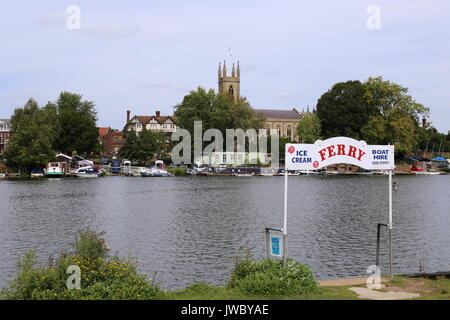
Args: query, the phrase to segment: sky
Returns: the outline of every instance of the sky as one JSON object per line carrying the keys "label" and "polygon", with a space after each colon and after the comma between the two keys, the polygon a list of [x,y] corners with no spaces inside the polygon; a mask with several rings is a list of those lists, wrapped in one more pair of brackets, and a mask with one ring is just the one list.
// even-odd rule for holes
{"label": "sky", "polygon": [[[31,96],[41,105],[56,100],[61,90],[82,94],[85,99],[95,102],[98,113],[98,125],[122,129],[126,120],[126,110],[131,110],[131,115],[153,115],[157,109],[164,115],[173,113],[173,108],[190,91],[200,86],[217,90],[217,71],[219,61],[227,60],[228,71],[232,62],[241,61],[241,95],[246,96],[253,108],[292,109],[302,110],[316,105],[318,98],[335,83],[350,80],[365,80],[370,77],[379,76],[407,87],[415,100],[431,109],[431,122],[439,131],[447,133],[450,127],[450,0],[377,0],[269,1],[261,0],[233,1],[174,0],[168,1],[58,0],[22,1],[3,1],[0,5],[0,118],[9,118],[16,107],[22,107]],[[66,11],[71,4],[80,9],[80,29],[69,29],[66,23],[71,14]],[[379,10],[379,16],[371,8],[375,4]]]}

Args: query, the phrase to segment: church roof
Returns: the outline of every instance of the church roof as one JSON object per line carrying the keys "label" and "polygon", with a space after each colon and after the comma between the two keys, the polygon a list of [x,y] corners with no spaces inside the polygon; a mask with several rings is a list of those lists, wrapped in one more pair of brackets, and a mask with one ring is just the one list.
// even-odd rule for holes
{"label": "church roof", "polygon": [[303,115],[299,113],[295,110],[293,109],[289,110],[269,109],[254,109],[254,111],[257,115],[262,114],[265,118],[280,119],[300,119]]}

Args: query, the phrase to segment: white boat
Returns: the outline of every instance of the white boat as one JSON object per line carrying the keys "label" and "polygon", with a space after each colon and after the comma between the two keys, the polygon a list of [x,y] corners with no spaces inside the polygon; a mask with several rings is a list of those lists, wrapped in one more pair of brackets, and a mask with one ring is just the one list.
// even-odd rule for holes
{"label": "white boat", "polygon": [[85,166],[87,167],[82,167],[77,170],[75,174],[75,176],[85,178],[96,178],[98,177],[100,172],[99,171],[97,168],[90,166]]}
{"label": "white boat", "polygon": [[44,173],[45,177],[55,177],[57,178],[64,177],[65,173],[65,169],[66,163],[62,162],[51,162],[47,164]]}
{"label": "white boat", "polygon": [[441,173],[434,171],[416,171],[415,174],[418,175],[438,175]]}
{"label": "white boat", "polygon": [[320,173],[316,171],[306,170],[300,170],[299,173],[301,175],[316,175]]}
{"label": "white boat", "polygon": [[171,173],[166,170],[156,167],[152,167],[144,170],[140,171],[140,175],[143,177],[166,177],[171,176]]}

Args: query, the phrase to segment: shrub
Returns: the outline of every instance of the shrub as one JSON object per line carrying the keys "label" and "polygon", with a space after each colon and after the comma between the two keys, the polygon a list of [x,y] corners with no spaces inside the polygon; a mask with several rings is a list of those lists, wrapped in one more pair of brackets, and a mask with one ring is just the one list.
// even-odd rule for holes
{"label": "shrub", "polygon": [[263,295],[267,296],[288,295],[302,295],[314,292],[317,287],[317,284],[314,279],[313,273],[309,267],[303,264],[296,262],[289,258],[285,265],[282,260],[265,260],[257,262],[253,262],[248,259],[237,262],[228,285],[229,288],[239,288],[244,294],[251,295]]}
{"label": "shrub", "polygon": [[186,175],[187,169],[185,168],[169,168],[168,171],[176,176],[179,176]]}
{"label": "shrub", "polygon": [[104,232],[98,233],[93,232],[89,230],[80,231],[76,237],[76,241],[71,245],[75,251],[75,255],[77,255],[83,258],[89,259],[102,258],[106,258],[109,251],[103,238]]}
{"label": "shrub", "polygon": [[[108,250],[102,237],[102,233],[97,233],[90,231],[83,231],[78,234],[77,240],[73,245],[76,253],[69,255],[63,253],[54,266],[36,267],[35,253],[31,252],[20,258],[17,266],[18,270],[16,278],[12,281],[8,287],[1,290],[1,297],[7,299],[18,299],[22,300],[35,299],[43,300],[56,299],[98,300],[103,299],[109,300],[122,299],[154,299],[159,295],[160,291],[157,286],[147,280],[145,275],[137,273],[137,262],[131,258],[125,259],[114,256],[107,257]],[[71,275],[66,273],[69,265],[77,265],[81,271],[81,289],[67,289],[67,279]]]}

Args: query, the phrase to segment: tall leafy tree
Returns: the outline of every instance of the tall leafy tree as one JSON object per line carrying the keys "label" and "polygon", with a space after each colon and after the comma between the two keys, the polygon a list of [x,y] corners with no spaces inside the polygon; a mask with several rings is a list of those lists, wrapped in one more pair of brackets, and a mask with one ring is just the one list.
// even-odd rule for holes
{"label": "tall leafy tree", "polygon": [[344,82],[336,83],[332,88],[321,96],[318,100],[316,110],[321,123],[321,133],[324,138],[328,138],[336,136],[345,136],[360,140],[361,138],[361,129],[369,120],[370,116],[376,114],[376,109],[365,100],[365,86],[359,81],[348,81]]}
{"label": "tall leafy tree", "polygon": [[246,98],[241,98],[235,101],[225,94],[216,94],[212,88],[208,91],[200,87],[186,95],[181,103],[175,107],[175,115],[177,118],[177,122],[180,127],[188,130],[193,134],[194,121],[202,121],[202,129],[205,131],[210,128],[217,128],[224,134],[226,129],[233,129],[240,128],[245,130],[251,128],[257,129],[262,128],[264,118],[256,117],[252,108]]}
{"label": "tall leafy tree", "polygon": [[55,140],[54,148],[59,151],[70,154],[74,151],[82,155],[86,155],[97,150],[98,146],[98,130],[96,125],[97,115],[95,108],[95,104],[91,101],[82,100],[82,95],[66,92],[61,92],[54,106],[50,103],[47,108],[56,110],[58,121],[58,134]]}
{"label": "tall leafy tree", "polygon": [[122,158],[138,160],[139,152],[138,136],[134,130],[126,131],[124,129],[123,133],[125,140],[125,141],[122,147],[120,148],[119,153]]}
{"label": "tall leafy tree", "polygon": [[309,113],[299,120],[297,131],[297,135],[299,136],[300,142],[305,143],[313,143],[320,138],[321,130],[321,123],[319,117],[314,113]]}
{"label": "tall leafy tree", "polygon": [[129,131],[125,133],[125,142],[119,152],[121,157],[133,160],[147,161],[151,160],[155,158],[165,157],[165,153],[167,152],[168,145],[167,138],[164,133],[152,131],[145,128],[138,134],[133,130]]}
{"label": "tall leafy tree", "polygon": [[140,160],[146,161],[150,160],[154,158],[159,158],[167,139],[164,133],[152,131],[145,128],[140,133],[137,142],[138,147],[137,154],[137,159]]}
{"label": "tall leafy tree", "polygon": [[[187,129],[193,138],[195,121],[202,121],[202,132],[212,128],[220,130],[224,138],[224,151],[226,148],[226,129],[259,129],[263,127],[264,118],[256,114],[245,97],[241,97],[235,101],[228,95],[220,93],[216,94],[213,89],[207,91],[200,87],[186,95],[181,103],[174,107],[178,125],[182,128]],[[204,148],[210,142],[203,142]],[[193,154],[194,148],[192,145],[191,151]],[[192,138],[191,143],[195,143]]]}
{"label": "tall leafy tree", "polygon": [[368,122],[361,130],[362,136],[368,143],[375,144],[391,144],[395,145],[396,157],[403,157],[408,155],[417,148],[420,142],[420,138],[419,121],[422,116],[428,114],[429,109],[421,104],[416,102],[408,93],[408,89],[398,84],[389,81],[385,81],[381,76],[376,78],[369,78],[364,84],[365,92],[364,96],[367,103],[371,109],[375,109],[375,114],[371,115]]}
{"label": "tall leafy tree", "polygon": [[9,146],[6,152],[5,157],[7,161],[7,165],[14,168],[20,169],[22,173],[29,173],[32,168],[42,168],[45,164],[53,159],[55,155],[52,145],[54,136],[54,128],[49,120],[53,116],[50,111],[44,108],[40,108],[35,100],[29,99],[23,108],[19,108],[15,109],[11,122],[12,134],[9,140]]}

